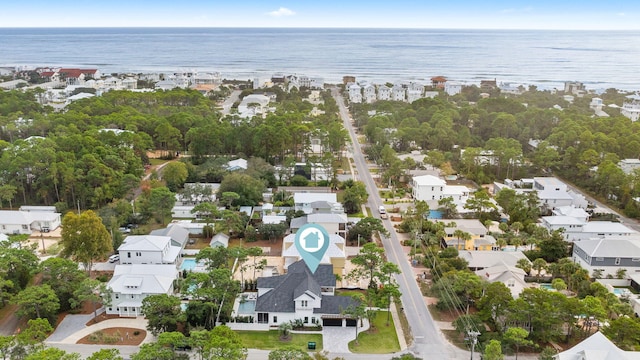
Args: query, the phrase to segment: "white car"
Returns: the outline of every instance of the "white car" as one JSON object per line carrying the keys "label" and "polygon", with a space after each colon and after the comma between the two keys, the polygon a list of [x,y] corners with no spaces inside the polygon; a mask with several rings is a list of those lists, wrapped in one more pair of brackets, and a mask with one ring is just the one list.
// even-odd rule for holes
{"label": "white car", "polygon": [[109,262],[112,263],[118,262],[120,258],[118,254],[114,254],[109,257]]}

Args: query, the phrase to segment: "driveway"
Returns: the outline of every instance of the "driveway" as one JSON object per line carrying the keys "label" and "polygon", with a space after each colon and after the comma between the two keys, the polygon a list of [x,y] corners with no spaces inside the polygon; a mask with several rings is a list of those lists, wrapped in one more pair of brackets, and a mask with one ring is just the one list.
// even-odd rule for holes
{"label": "driveway", "polygon": [[[355,327],[324,326],[322,330],[323,340],[323,350],[327,351],[333,355],[342,354],[351,354],[348,344],[356,338],[356,331]],[[368,320],[364,319],[363,324],[364,326],[358,328],[358,333],[365,331],[369,328]]]}

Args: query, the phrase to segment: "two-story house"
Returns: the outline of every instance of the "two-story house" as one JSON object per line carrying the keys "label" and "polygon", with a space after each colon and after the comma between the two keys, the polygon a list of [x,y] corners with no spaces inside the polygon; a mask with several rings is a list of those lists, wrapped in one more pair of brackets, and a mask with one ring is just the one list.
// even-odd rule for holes
{"label": "two-story house", "polygon": [[[338,235],[329,233],[329,245],[320,262],[320,264],[330,264],[336,275],[343,276],[343,271],[345,267],[346,260],[345,239]],[[284,237],[282,255],[284,259],[284,269],[286,270],[293,264],[302,259],[297,247],[295,245],[295,234],[290,234]]]}
{"label": "two-story house", "polygon": [[640,272],[640,239],[637,235],[633,237],[615,237],[596,239],[583,240],[574,242],[572,257],[573,261],[579,264],[591,274],[596,270],[602,271],[602,276],[610,275],[614,277],[619,269],[625,269],[628,275]]}
{"label": "two-story house", "polygon": [[353,298],[346,296],[335,296],[336,278],[331,265],[319,265],[315,273],[312,273],[303,261],[299,261],[290,265],[285,275],[257,278],[258,295],[255,306],[255,318],[257,322],[273,326],[299,319],[306,325],[311,326],[318,324],[324,326],[356,326],[356,320],[347,315],[343,314],[344,310],[351,306],[358,306],[357,302]]}
{"label": "two-story house", "polygon": [[349,102],[354,103],[362,103],[362,93],[361,88],[358,84],[353,84],[348,87]]}
{"label": "two-story house", "polygon": [[621,114],[635,122],[640,119],[640,95],[634,94],[635,95],[630,95],[625,98],[628,99],[624,101],[621,111]]}
{"label": "two-story house", "polygon": [[167,236],[141,235],[133,235],[126,237],[118,249],[121,264],[172,264],[176,264],[182,249],[180,246],[173,246],[171,237]]}
{"label": "two-story house", "polygon": [[116,314],[122,317],[135,317],[143,315],[141,309],[143,299],[150,295],[166,294],[169,295],[173,294],[174,286],[174,282],[178,277],[179,273],[175,265],[144,265],[135,264],[131,265],[116,265],[113,276],[107,285],[111,290],[111,301],[106,310],[106,314]]}
{"label": "two-story house", "polygon": [[430,175],[425,175],[421,176],[417,176],[413,177],[412,182],[412,195],[415,200],[418,201],[439,200],[443,198],[444,189],[446,185],[446,181],[440,178]]}
{"label": "two-story house", "polygon": [[378,86],[378,100],[380,100],[387,101],[391,99],[391,88],[383,84],[383,85]]}
{"label": "two-story house", "polygon": [[[442,247],[454,247],[459,250],[484,251],[498,250],[495,238],[489,234],[487,229],[478,219],[456,219],[454,220],[435,220],[445,224],[444,231],[446,235],[442,240]],[[470,235],[470,237],[466,240],[458,236],[457,230],[459,230]]]}
{"label": "two-story house", "polygon": [[314,203],[325,202],[329,203],[334,204],[338,203],[336,193],[311,193],[297,192],[293,194],[294,200],[294,210],[298,211],[302,211],[306,214],[310,214],[314,212]]}

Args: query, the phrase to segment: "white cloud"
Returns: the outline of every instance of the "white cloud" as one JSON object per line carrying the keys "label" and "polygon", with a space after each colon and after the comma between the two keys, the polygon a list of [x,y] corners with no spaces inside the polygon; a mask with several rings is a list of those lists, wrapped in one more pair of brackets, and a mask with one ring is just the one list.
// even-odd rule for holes
{"label": "white cloud", "polygon": [[290,16],[295,15],[295,12],[287,8],[281,7],[278,10],[272,11],[268,13],[268,15],[276,17],[286,16]]}

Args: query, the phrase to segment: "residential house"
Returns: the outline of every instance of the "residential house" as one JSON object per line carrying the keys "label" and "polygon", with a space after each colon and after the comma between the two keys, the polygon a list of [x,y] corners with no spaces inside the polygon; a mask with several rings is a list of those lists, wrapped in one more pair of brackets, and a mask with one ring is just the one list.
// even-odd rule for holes
{"label": "residential house", "polygon": [[432,86],[434,88],[443,90],[447,81],[447,78],[443,76],[436,76],[431,78]]}
{"label": "residential house", "polygon": [[409,89],[406,93],[407,93],[407,102],[411,103],[422,98],[422,91],[418,90],[413,90]]}
{"label": "residential house", "polygon": [[494,90],[498,88],[496,79],[492,79],[494,80],[481,80],[480,83],[480,89],[485,92],[488,91]]}
{"label": "residential house", "polygon": [[566,241],[572,242],[579,238],[583,231],[583,229],[587,222],[577,218],[570,216],[545,216],[541,218],[541,225],[545,228],[550,232],[559,230],[563,230],[563,234]]}
{"label": "residential house", "polygon": [[48,232],[57,229],[61,224],[61,213],[38,211],[28,211],[0,210],[0,233],[7,234],[30,234],[34,231]]}
{"label": "residential house", "polygon": [[554,360],[635,360],[640,359],[640,352],[632,351],[626,351],[619,348],[609,339],[599,331],[598,331],[571,348],[553,356]]}
{"label": "residential house", "polygon": [[583,240],[574,242],[572,257],[573,261],[579,264],[591,274],[596,270],[601,270],[604,278],[608,275],[615,276],[618,269],[625,269],[628,275],[640,272],[640,236],[628,237],[613,237]]}
{"label": "residential house", "polygon": [[567,94],[573,94],[578,96],[582,96],[586,93],[586,89],[585,85],[581,82],[573,81],[566,81],[564,85],[564,92]]}
{"label": "residential house", "polygon": [[499,282],[503,283],[510,291],[513,298],[518,298],[520,293],[525,289],[529,287],[525,280],[526,275],[525,271],[514,266],[509,266],[502,263],[479,270],[475,271],[476,274],[490,283]]}
{"label": "residential house", "polygon": [[526,259],[529,261],[522,251],[519,250],[515,251],[473,251],[463,250],[459,252],[459,257],[467,261],[468,263],[468,268],[473,271],[489,268],[501,264],[512,267],[516,266],[519,260]]}
{"label": "residential house", "polygon": [[400,85],[398,84],[397,84],[392,87],[391,92],[391,100],[396,101],[405,101],[405,99],[406,89]]}
{"label": "residential house", "polygon": [[444,86],[444,90],[448,95],[453,96],[461,93],[463,88],[464,84],[459,82],[455,82],[447,81]]}
{"label": "residential house", "polygon": [[639,233],[618,222],[606,221],[590,221],[583,226],[582,233],[579,234],[575,241],[599,238],[622,237],[628,237],[635,236]]}
{"label": "residential house", "polygon": [[166,228],[160,229],[152,230],[149,235],[156,236],[168,236],[171,240],[171,246],[176,246],[183,250],[187,243],[189,239],[189,231],[183,227],[177,224],[169,224]]}
{"label": "residential house", "polygon": [[378,88],[378,100],[380,100],[387,101],[391,99],[391,88],[385,85],[380,85]]}
{"label": "residential house", "polygon": [[312,207],[314,203],[321,202],[328,202],[334,204],[338,203],[336,193],[311,193],[297,192],[293,194],[294,200],[294,210],[298,211],[300,210],[307,214],[311,214],[315,208]]}
{"label": "residential house", "polygon": [[[178,194],[176,194],[176,205],[196,205],[205,202],[216,202],[216,195],[217,191],[220,186],[220,183],[185,183],[182,191]],[[240,166],[242,166],[241,162],[239,162]]]}
{"label": "residential house", "polygon": [[142,302],[147,296],[163,294],[172,295],[174,291],[174,282],[178,277],[179,272],[175,265],[146,265],[134,264],[132,265],[116,265],[114,271],[113,276],[107,285],[112,291],[110,304],[106,308],[106,313],[110,315],[118,315],[122,317],[135,317],[144,315],[141,310]]}
{"label": "residential house", "polygon": [[370,84],[366,84],[363,88],[363,92],[364,102],[367,103],[371,103],[375,102],[377,98],[376,95],[376,90],[374,85]]}
{"label": "residential house", "polygon": [[621,111],[622,115],[630,119],[634,122],[640,120],[640,95],[634,94],[635,95],[630,95],[626,97],[627,101],[624,101]]}
{"label": "residential house", "polygon": [[307,224],[315,224],[323,226],[329,234],[336,234],[346,239],[348,218],[346,214],[342,213],[312,213],[305,216],[292,219],[290,225],[291,230],[294,233],[303,226]]}
{"label": "residential house", "polygon": [[504,184],[494,182],[494,194],[505,188],[509,188],[514,190],[518,193],[525,193],[531,191],[536,191],[539,199],[539,205],[543,211],[552,211],[558,207],[573,206],[579,208],[586,209],[589,203],[584,196],[569,189],[566,184],[554,177],[535,177],[532,179],[526,179],[514,180],[506,179]]}
{"label": "residential house", "polygon": [[257,278],[258,295],[255,306],[255,320],[259,323],[275,326],[298,319],[302,320],[305,325],[312,326],[318,324],[324,326],[356,326],[356,320],[342,313],[349,307],[359,305],[351,296],[335,296],[336,278],[331,265],[320,265],[313,274],[302,260],[289,265],[286,275]]}
{"label": "residential house", "polygon": [[215,235],[211,239],[210,243],[210,247],[214,248],[215,247],[222,247],[226,248],[228,247],[229,239],[230,239],[229,235],[223,233],[219,233]]}
{"label": "residential house", "polygon": [[[488,234],[488,231],[484,225],[477,219],[456,219],[454,220],[435,220],[445,224],[444,230],[446,235],[442,242],[442,247],[454,247],[460,250],[487,251],[498,250],[494,236]],[[464,239],[458,238],[455,234],[457,230],[470,234],[471,238],[465,241]],[[446,226],[449,224],[456,224],[453,226]]]}
{"label": "residential house", "polygon": [[618,165],[623,172],[627,175],[629,175],[635,171],[635,170],[640,168],[640,159],[634,159],[623,159],[619,161]]}
{"label": "residential house", "polygon": [[[329,245],[320,262],[320,264],[331,264],[332,270],[337,276],[344,276],[346,258],[345,245],[345,239],[338,235],[329,232]],[[293,264],[302,259],[297,247],[295,245],[295,234],[289,234],[283,238],[283,245],[282,256],[284,259],[284,269],[286,270]]]}
{"label": "residential house", "polygon": [[173,246],[171,237],[167,236],[145,235],[132,235],[126,237],[118,249],[121,264],[172,264],[176,264],[180,253],[182,249],[178,246]]}
{"label": "residential house", "polygon": [[268,106],[271,99],[267,96],[260,94],[251,94],[244,97],[238,106],[238,113],[241,118],[248,118],[252,117],[256,115],[264,115],[270,110]]}
{"label": "residential house", "polygon": [[230,161],[226,164],[226,168],[228,171],[247,170],[248,168],[248,164],[247,160],[240,158],[235,160]]}
{"label": "residential house", "polygon": [[355,84],[351,84],[348,88],[349,100],[352,103],[362,103],[362,95],[361,88],[359,85]]}
{"label": "residential house", "polygon": [[172,208],[171,212],[173,218],[182,219],[193,219],[197,218],[197,214],[196,213],[192,213],[192,211],[195,207],[195,205],[176,205]]}
{"label": "residential house", "polygon": [[584,209],[576,207],[572,205],[573,206],[565,206],[557,207],[552,211],[553,215],[560,216],[567,216],[575,218],[585,223],[589,221],[590,215]]}
{"label": "residential house", "polygon": [[443,198],[444,189],[446,185],[446,181],[435,176],[431,175],[424,175],[422,176],[417,176],[413,177],[412,182],[412,196],[416,201],[439,200]]}
{"label": "residential house", "polygon": [[28,212],[40,212],[55,213],[56,211],[56,207],[54,206],[35,206],[23,205],[19,207],[19,211]]}
{"label": "residential house", "polygon": [[132,77],[127,77],[122,80],[122,89],[127,90],[133,90],[137,89],[137,79],[136,79]]}

